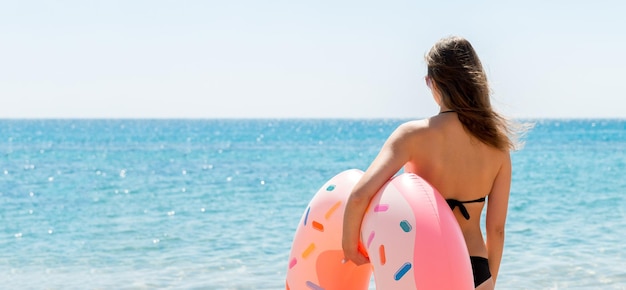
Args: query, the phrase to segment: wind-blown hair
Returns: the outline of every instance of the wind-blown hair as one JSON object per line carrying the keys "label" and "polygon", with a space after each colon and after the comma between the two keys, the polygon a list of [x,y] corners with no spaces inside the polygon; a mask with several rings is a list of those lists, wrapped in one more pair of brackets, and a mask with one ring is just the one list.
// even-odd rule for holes
{"label": "wind-blown hair", "polygon": [[486,75],[480,60],[470,42],[462,37],[453,36],[442,39],[436,43],[425,56],[427,67],[427,74],[438,90],[441,96],[441,100],[448,108],[457,112],[459,120],[467,131],[484,143],[501,150],[513,150],[522,145],[516,143],[516,125],[493,110],[490,100],[490,90]]}

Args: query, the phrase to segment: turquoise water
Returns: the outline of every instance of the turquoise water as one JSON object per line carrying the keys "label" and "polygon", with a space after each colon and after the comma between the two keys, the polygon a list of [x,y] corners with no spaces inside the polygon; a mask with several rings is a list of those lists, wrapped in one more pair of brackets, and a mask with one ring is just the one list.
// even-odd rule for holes
{"label": "turquoise water", "polygon": [[[403,120],[0,120],[0,286],[10,289],[282,289],[291,242],[297,223],[311,197],[326,180],[346,169],[367,167],[388,135]],[[626,289],[626,142],[626,120],[535,120],[535,128],[527,135],[525,149],[512,155],[514,169],[505,250],[498,283],[499,289]]]}

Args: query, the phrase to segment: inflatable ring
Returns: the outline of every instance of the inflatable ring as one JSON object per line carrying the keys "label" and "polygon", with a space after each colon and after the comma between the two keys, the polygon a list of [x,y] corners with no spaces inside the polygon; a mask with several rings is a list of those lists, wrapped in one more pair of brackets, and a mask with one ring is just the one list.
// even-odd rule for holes
{"label": "inflatable ring", "polygon": [[307,207],[296,230],[289,258],[286,281],[286,290],[335,290],[368,289],[371,275],[373,270],[376,289],[474,289],[472,271],[468,253],[462,233],[452,212],[444,199],[432,186],[415,174],[403,173],[388,181],[373,198],[365,214],[361,227],[361,245],[363,253],[370,258],[370,264],[358,266],[351,262],[345,262],[342,247],[342,229],[345,204],[352,189],[364,173],[356,168],[339,173],[320,188]]}

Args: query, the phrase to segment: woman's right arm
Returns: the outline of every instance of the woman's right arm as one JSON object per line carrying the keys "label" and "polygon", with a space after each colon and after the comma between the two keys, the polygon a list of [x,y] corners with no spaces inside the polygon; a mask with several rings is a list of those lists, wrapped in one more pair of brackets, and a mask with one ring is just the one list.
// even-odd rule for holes
{"label": "woman's right arm", "polygon": [[421,127],[406,123],[397,128],[386,141],[381,150],[359,181],[354,187],[347,201],[345,210],[342,237],[342,245],[346,259],[350,260],[359,265],[370,262],[363,254],[358,251],[358,247],[360,236],[360,229],[362,222],[363,216],[372,198],[388,180],[394,176],[411,157],[411,149],[416,146],[414,142],[416,133]]}
{"label": "woman's right arm", "polygon": [[511,164],[510,153],[507,152],[502,165],[496,177],[491,191],[488,198],[486,221],[486,235],[487,240],[486,244],[487,248],[490,271],[495,285],[497,278],[502,256],[504,244],[505,228],[511,180]]}

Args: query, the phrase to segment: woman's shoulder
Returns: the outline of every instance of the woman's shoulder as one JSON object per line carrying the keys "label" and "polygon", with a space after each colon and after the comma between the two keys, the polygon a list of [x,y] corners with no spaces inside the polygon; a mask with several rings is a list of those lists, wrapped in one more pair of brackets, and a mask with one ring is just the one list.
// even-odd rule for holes
{"label": "woman's shoulder", "polygon": [[421,143],[426,140],[435,140],[438,133],[434,128],[432,124],[430,119],[420,119],[418,120],[413,120],[405,122],[399,125],[396,129],[394,133],[397,138],[405,140],[414,143],[416,142]]}
{"label": "woman's shoulder", "polygon": [[406,121],[398,126],[397,130],[409,133],[412,132],[420,132],[429,131],[427,130],[431,127],[430,120],[431,119],[418,119],[414,120]]}
{"label": "woman's shoulder", "polygon": [[437,132],[435,125],[430,118],[425,119],[420,119],[408,121],[400,124],[396,130],[401,133],[413,136],[417,136],[428,135],[433,134]]}

